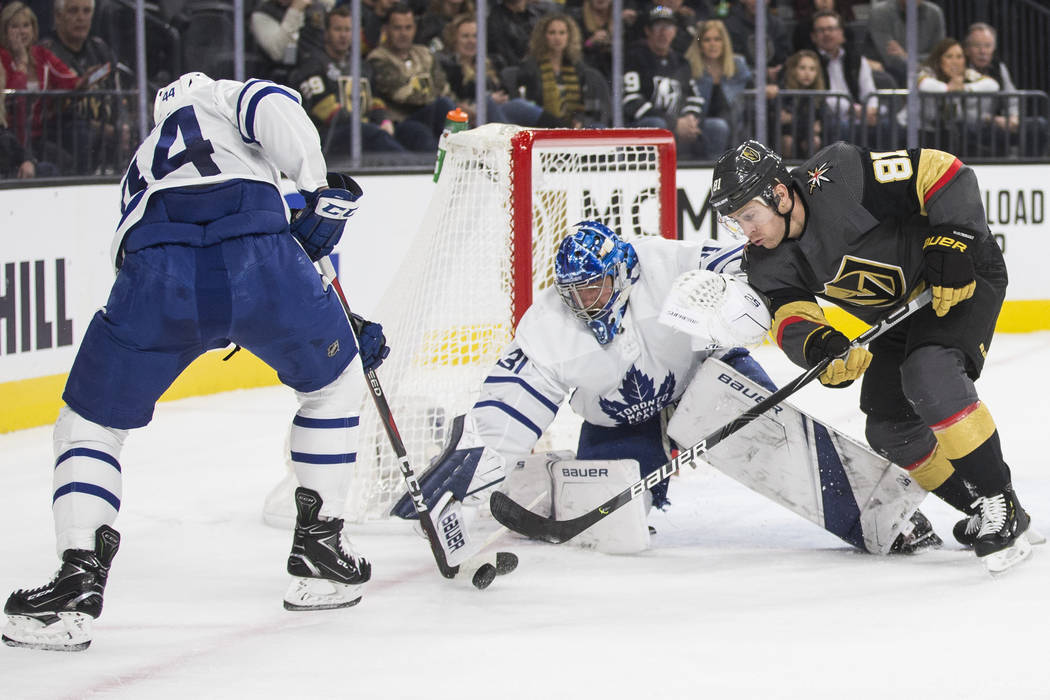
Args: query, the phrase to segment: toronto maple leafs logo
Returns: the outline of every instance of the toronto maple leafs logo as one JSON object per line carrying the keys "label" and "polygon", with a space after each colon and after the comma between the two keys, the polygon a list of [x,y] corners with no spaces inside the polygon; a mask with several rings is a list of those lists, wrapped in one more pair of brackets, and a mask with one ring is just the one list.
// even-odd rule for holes
{"label": "toronto maple leafs logo", "polygon": [[618,391],[623,402],[599,397],[599,404],[603,411],[620,425],[641,423],[651,418],[672,401],[676,383],[673,372],[668,372],[658,390],[656,390],[654,380],[643,372],[632,366],[620,384]]}
{"label": "toronto maple leafs logo", "polygon": [[809,188],[809,194],[813,194],[814,190],[822,190],[823,183],[827,182],[831,182],[830,178],[826,177],[826,173],[833,168],[828,162],[825,162],[815,168],[807,171],[809,178],[808,182]]}

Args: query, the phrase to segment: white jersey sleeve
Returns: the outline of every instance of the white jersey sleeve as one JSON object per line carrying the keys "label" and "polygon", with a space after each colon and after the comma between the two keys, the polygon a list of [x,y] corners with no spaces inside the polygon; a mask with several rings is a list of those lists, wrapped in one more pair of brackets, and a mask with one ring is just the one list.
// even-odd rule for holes
{"label": "white jersey sleeve", "polygon": [[310,191],[326,186],[326,167],[316,130],[301,106],[301,98],[295,90],[264,80],[238,81],[220,80],[187,93],[185,104],[172,112],[154,128],[137,150],[121,183],[121,216],[112,247],[113,260],[119,260],[124,237],[142,218],[150,197],[157,192],[178,187],[196,187],[239,179],[271,184],[280,195],[280,173],[284,171],[299,189]]}

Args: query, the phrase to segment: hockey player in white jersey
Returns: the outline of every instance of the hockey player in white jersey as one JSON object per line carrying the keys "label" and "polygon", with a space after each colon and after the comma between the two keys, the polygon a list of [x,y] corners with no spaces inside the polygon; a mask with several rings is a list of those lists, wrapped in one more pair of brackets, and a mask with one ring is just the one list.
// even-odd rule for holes
{"label": "hockey player in white jersey", "polygon": [[[149,424],[157,399],[190,362],[205,351],[237,342],[276,370],[281,381],[296,390],[300,406],[292,421],[290,451],[300,486],[295,495],[298,518],[287,568],[293,578],[284,603],[291,611],[353,606],[370,577],[371,565],[354,551],[340,519],[349,468],[355,457],[357,416],[363,385],[360,363],[375,368],[388,353],[380,325],[368,324],[356,340],[334,291],[325,288],[312,263],[332,251],[362,191],[349,177],[327,174],[317,134],[295,91],[268,81],[214,81],[200,73],[188,74],[159,91],[154,104],[155,127],[135,154],[122,183],[122,215],[112,250],[117,276],[105,307],[96,313],[84,335],[62,396],[65,402],[54,429],[55,457],[53,511],[61,566],[52,581],[36,589],[15,591],[6,602],[3,640],[9,645],[77,651],[90,645],[92,621],[101,614],[104,590],[120,536],[112,526],[121,503],[121,446],[129,430]],[[281,171],[294,181],[308,203],[292,221],[278,185]]]}
{"label": "hockey player in white jersey", "polygon": [[[519,322],[515,336],[483,383],[478,401],[466,416],[457,418],[447,448],[420,481],[424,492],[439,509],[447,504],[441,495],[451,492],[456,501],[475,502],[488,498],[488,490],[503,480],[506,466],[530,453],[567,398],[573,411],[583,418],[576,455],[577,460],[636,460],[631,481],[666,464],[671,447],[665,432],[668,409],[678,400],[703,361],[716,356],[768,389],[775,389],[766,373],[742,346],[761,343],[768,329],[768,314],[760,301],[745,298],[750,289],[733,274],[738,271],[742,247],[644,237],[629,244],[602,223],[586,220],[578,224],[558,247],[555,262],[556,285],[541,292]],[[681,277],[697,276],[719,285],[727,301],[694,335],[683,333],[661,321],[661,312]],[[668,504],[666,481],[651,488],[651,504],[661,509]],[[403,498],[392,511],[402,517],[412,517],[411,503]],[[463,469],[452,466],[480,445]]]}

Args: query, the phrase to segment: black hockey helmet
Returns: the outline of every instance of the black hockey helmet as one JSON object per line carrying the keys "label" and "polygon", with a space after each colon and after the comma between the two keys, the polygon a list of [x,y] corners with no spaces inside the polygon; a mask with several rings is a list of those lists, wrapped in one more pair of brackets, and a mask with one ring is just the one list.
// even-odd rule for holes
{"label": "black hockey helmet", "polygon": [[789,176],[780,156],[761,142],[749,140],[723,154],[714,166],[711,194],[711,206],[718,215],[726,216],[742,207],[754,198],[759,197],[776,209],[777,202],[773,194],[773,187],[778,183],[790,185]]}

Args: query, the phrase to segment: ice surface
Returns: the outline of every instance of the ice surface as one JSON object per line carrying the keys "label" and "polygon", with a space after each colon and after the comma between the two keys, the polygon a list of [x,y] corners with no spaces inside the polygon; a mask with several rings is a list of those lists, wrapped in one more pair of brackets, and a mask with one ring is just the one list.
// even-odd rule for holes
{"label": "ice surface", "polygon": [[[354,543],[372,560],[375,574],[360,606],[341,611],[293,613],[281,609],[290,534],[261,525],[262,498],[283,474],[284,431],[296,405],[290,390],[269,388],[160,404],[153,424],[130,435],[121,460],[124,470],[123,506],[116,526],[123,536],[91,649],[72,655],[0,647],[0,698],[132,698],[137,699],[288,698],[674,698],[1025,699],[1050,697],[1050,546],[1036,547],[1031,561],[995,580],[950,538],[956,513],[931,497],[922,506],[947,544],[943,550],[913,557],[881,558],[857,553],[826,532],[709,469],[686,473],[671,484],[672,509],[650,517],[658,532],[652,550],[638,556],[616,556],[507,538],[500,547],[518,552],[522,565],[483,592],[439,577],[427,546],[405,523],[373,523],[353,528]],[[979,390],[998,421],[1019,496],[1044,534],[1050,531],[1050,469],[1046,458],[1050,391],[1046,370],[1050,333],[998,336]],[[57,567],[50,510],[51,462],[50,427],[0,435],[0,593],[44,583]],[[863,436],[856,389],[830,390],[816,385],[803,391],[795,403],[852,435]],[[785,381],[799,372],[768,345],[755,352],[777,380]]]}

